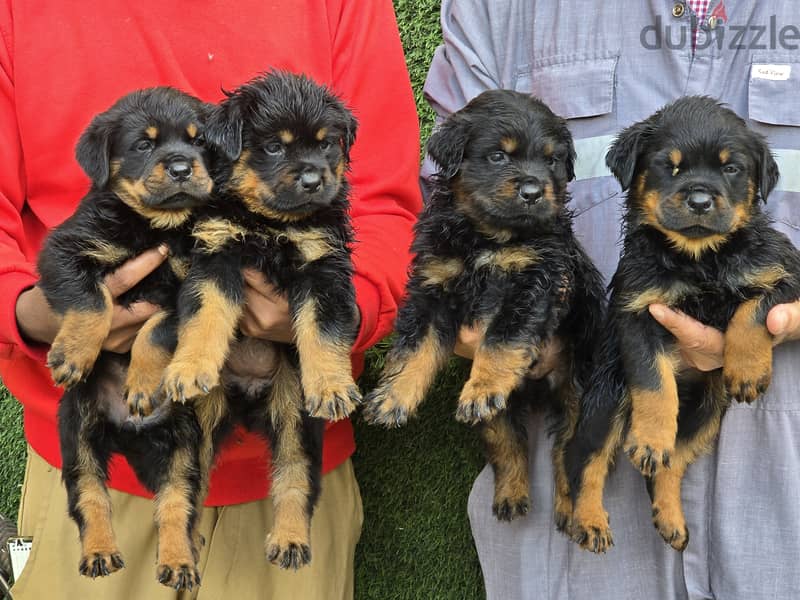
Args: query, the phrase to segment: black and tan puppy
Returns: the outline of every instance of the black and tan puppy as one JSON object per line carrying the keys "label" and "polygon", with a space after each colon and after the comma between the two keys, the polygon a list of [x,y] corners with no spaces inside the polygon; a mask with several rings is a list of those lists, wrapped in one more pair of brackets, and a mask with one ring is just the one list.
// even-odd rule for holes
{"label": "black and tan puppy", "polygon": [[289,299],[303,393],[294,404],[281,397],[279,403],[249,392],[232,399],[233,411],[243,413],[245,425],[268,436],[273,446],[275,523],[267,543],[267,558],[285,567],[299,567],[309,561],[310,521],[319,479],[322,421],[308,416],[341,419],[349,414],[361,400],[351,374],[350,351],[357,332],[358,311],[355,302],[350,251],[352,236],[348,212],[348,183],[345,177],[357,126],[354,117],[330,91],[305,77],[276,71],[237,88],[209,119],[207,133],[228,155],[214,179],[220,182],[214,201],[205,209],[194,230],[195,245],[191,268],[179,299],[179,338],[174,358],[165,372],[163,388],[168,399],[181,401],[211,391],[220,381],[220,373],[234,337],[243,306],[243,266],[257,269]]}
{"label": "black and tan puppy", "polygon": [[[784,235],[774,230],[760,208],[778,181],[778,168],[764,139],[750,130],[736,114],[708,97],[686,97],[621,132],[607,155],[607,164],[628,194],[624,224],[626,237],[618,268],[611,284],[611,297],[603,348],[585,400],[581,422],[567,452],[568,471],[575,496],[572,535],[585,548],[602,552],[612,542],[601,494],[609,463],[620,445],[646,479],[652,500],[654,524],[661,535],[674,549],[683,550],[689,539],[680,500],[680,485],[686,466],[714,444],[729,398],[750,403],[767,389],[771,378],[773,340],[765,326],[766,314],[775,305],[800,298],[800,253]],[[679,351],[675,338],[652,318],[647,308],[651,303],[663,303],[725,333],[724,368],[712,372],[678,371]]]}
{"label": "black and tan puppy", "polygon": [[[195,98],[171,88],[151,88],[126,95],[93,120],[77,144],[77,159],[93,183],[74,214],[48,236],[38,260],[39,283],[52,309],[64,319],[47,358],[55,381],[67,389],[59,408],[59,426],[63,464],[63,476],[69,499],[69,513],[78,524],[83,548],[80,573],[93,577],[108,574],[124,566],[110,521],[111,507],[105,485],[111,453],[123,452],[144,484],[156,494],[156,518],[159,529],[158,578],[167,585],[190,588],[196,581],[197,547],[192,533],[203,486],[199,461],[201,433],[195,411],[185,406],[168,407],[142,420],[151,411],[150,398],[157,388],[176,341],[177,318],[174,311],[178,288],[188,269],[194,210],[209,200],[212,186],[203,134],[208,107]],[[116,301],[124,307],[142,299],[163,307],[140,330],[130,356],[100,351],[112,323],[112,297],[103,279],[125,261],[160,244],[169,245],[170,258]],[[130,421],[122,399],[127,390],[130,412],[138,416]]]}
{"label": "black and tan puppy", "polygon": [[[573,177],[574,146],[565,122],[534,97],[510,91],[486,91],[448,119],[429,141],[428,152],[441,168],[434,180],[434,191],[416,226],[410,279],[395,327],[397,333],[379,386],[369,395],[365,416],[372,423],[398,427],[414,414],[438,371],[452,353],[460,326],[475,326],[482,334],[469,377],[461,392],[455,418],[468,424],[483,422],[482,435],[496,476],[493,512],[502,520],[526,513],[529,506],[528,463],[524,411],[534,395],[537,404],[552,404],[557,414],[555,462],[557,520],[564,521],[571,512],[561,450],[577,416],[577,396],[587,373],[597,326],[602,320],[604,294],[601,278],[573,235],[571,214],[566,208],[568,183]],[[545,380],[521,384],[547,344],[561,347],[557,369]]]}

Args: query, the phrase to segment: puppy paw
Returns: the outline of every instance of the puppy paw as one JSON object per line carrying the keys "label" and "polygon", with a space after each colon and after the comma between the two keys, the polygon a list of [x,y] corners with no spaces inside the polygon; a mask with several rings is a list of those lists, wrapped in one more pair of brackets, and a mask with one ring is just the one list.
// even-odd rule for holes
{"label": "puppy paw", "polygon": [[307,390],[305,396],[305,407],[310,416],[326,419],[330,421],[336,421],[347,417],[361,404],[362,398],[359,389],[352,380],[347,382],[319,387],[315,389]]}
{"label": "puppy paw", "polygon": [[408,403],[397,397],[392,391],[390,387],[381,387],[369,393],[364,400],[365,405],[363,410],[362,415],[366,422],[373,425],[379,425],[388,428],[395,428],[403,426],[407,424],[409,416],[414,413],[409,408]]}
{"label": "puppy paw", "polygon": [[757,365],[740,365],[735,369],[729,368],[727,364],[723,368],[723,374],[726,390],[731,397],[738,402],[751,403],[766,392],[771,382],[772,376],[771,362],[759,369]]}
{"label": "puppy paw", "polygon": [[95,552],[84,554],[81,559],[79,565],[79,572],[81,575],[93,578],[107,576],[125,567],[120,551],[112,550],[103,552]]}
{"label": "puppy paw", "polygon": [[300,540],[282,539],[282,536],[271,534],[267,536],[266,547],[266,557],[269,562],[283,569],[291,569],[296,570],[308,564],[311,560],[311,551],[307,540]]}
{"label": "puppy paw", "polygon": [[629,439],[624,448],[625,452],[633,464],[643,475],[653,477],[661,468],[669,468],[671,455],[673,448],[655,447],[651,445],[638,443],[636,439]]}
{"label": "puppy paw", "polygon": [[160,583],[177,591],[184,590],[192,591],[195,586],[199,586],[201,581],[196,565],[195,564],[159,564],[156,573],[157,579]]}
{"label": "puppy paw", "polygon": [[183,403],[192,398],[209,393],[219,382],[219,371],[211,365],[178,363],[172,362],[165,371],[161,387],[166,401]]}
{"label": "puppy paw", "polygon": [[525,516],[529,511],[531,507],[531,502],[529,496],[525,495],[524,496],[514,497],[495,498],[492,508],[493,513],[499,521],[511,521],[518,517]]}
{"label": "puppy paw", "polygon": [[480,422],[489,420],[505,408],[509,391],[504,389],[499,389],[492,385],[468,380],[461,392],[456,413],[456,419],[461,422],[469,424],[476,424]]}
{"label": "puppy paw", "polygon": [[689,532],[686,526],[683,516],[672,511],[667,511],[654,507],[652,513],[654,526],[664,540],[673,548],[678,551],[682,551],[687,547],[689,540]]}
{"label": "puppy paw", "polygon": [[571,525],[571,530],[569,533],[572,540],[584,549],[596,553],[605,553],[613,544],[613,540],[608,521],[608,516],[595,519],[585,519],[573,518]]}
{"label": "puppy paw", "polygon": [[55,341],[47,357],[47,366],[51,371],[52,380],[59,386],[69,389],[84,380],[89,374],[97,358],[98,353],[88,351],[84,353],[68,352],[64,345]]}

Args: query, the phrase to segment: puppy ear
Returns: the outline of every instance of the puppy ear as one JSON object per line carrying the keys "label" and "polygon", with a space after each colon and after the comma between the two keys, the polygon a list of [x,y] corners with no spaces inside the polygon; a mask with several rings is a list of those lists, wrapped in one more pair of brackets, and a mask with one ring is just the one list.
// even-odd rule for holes
{"label": "puppy ear", "polygon": [[243,119],[240,108],[234,99],[228,99],[211,110],[206,122],[205,135],[207,143],[212,147],[218,148],[229,160],[234,161],[238,159],[242,151],[242,139]]}
{"label": "puppy ear", "polygon": [[765,140],[762,139],[760,145],[760,155],[757,162],[759,178],[758,187],[761,200],[766,203],[768,197],[777,184],[780,176],[779,168]]}
{"label": "puppy ear", "polygon": [[343,143],[343,151],[347,162],[350,163],[350,152],[351,148],[355,142],[357,129],[358,129],[358,122],[351,112],[344,108],[342,117],[345,124],[346,123],[344,135],[342,139]]}
{"label": "puppy ear", "polygon": [[562,120],[563,129],[562,134],[563,139],[567,139],[569,141],[566,161],[567,181],[572,181],[575,177],[575,172],[574,168],[576,157],[576,152],[572,135],[568,128],[565,120]]}
{"label": "puppy ear", "polygon": [[627,128],[618,135],[606,155],[606,164],[620,183],[623,190],[630,189],[638,159],[644,147],[644,143],[653,131],[653,123],[649,120],[641,122]]}
{"label": "puppy ear", "polygon": [[80,137],[76,147],[75,153],[77,161],[86,174],[91,178],[94,186],[103,188],[108,182],[110,173],[110,163],[111,143],[116,125],[116,119],[107,113],[101,113],[95,117]]}
{"label": "puppy ear", "polygon": [[430,156],[440,167],[439,175],[448,179],[453,177],[458,171],[463,160],[464,151],[469,140],[470,122],[464,115],[456,113],[445,120],[429,139],[427,145],[427,151]]}

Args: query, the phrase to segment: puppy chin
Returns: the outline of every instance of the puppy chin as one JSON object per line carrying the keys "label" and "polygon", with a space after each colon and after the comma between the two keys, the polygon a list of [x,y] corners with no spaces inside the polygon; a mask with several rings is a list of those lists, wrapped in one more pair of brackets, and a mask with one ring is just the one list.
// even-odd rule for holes
{"label": "puppy chin", "polygon": [[176,193],[172,192],[152,195],[142,199],[142,203],[149,208],[160,210],[176,210],[188,208],[194,208],[206,204],[211,196],[205,191],[194,193],[187,191],[180,191]]}

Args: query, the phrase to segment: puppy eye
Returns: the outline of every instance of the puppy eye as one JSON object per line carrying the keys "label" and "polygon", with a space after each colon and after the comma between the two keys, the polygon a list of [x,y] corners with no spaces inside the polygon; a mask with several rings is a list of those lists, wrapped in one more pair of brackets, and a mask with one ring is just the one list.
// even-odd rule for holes
{"label": "puppy eye", "polygon": [[150,140],[140,140],[134,144],[134,148],[137,152],[144,153],[151,151],[154,147],[154,143]]}
{"label": "puppy eye", "polygon": [[547,165],[550,167],[555,167],[560,161],[560,157],[556,156],[549,156],[547,160]]}
{"label": "puppy eye", "polygon": [[326,140],[322,140],[319,144],[319,149],[324,152],[331,148],[332,144],[330,141],[325,139]]}
{"label": "puppy eye", "polygon": [[727,164],[723,169],[724,174],[729,174],[734,175],[739,173],[741,169],[737,166],[732,164]]}
{"label": "puppy eye", "polygon": [[272,142],[267,144],[264,148],[265,152],[270,155],[280,155],[283,151],[283,145],[278,142]]}
{"label": "puppy eye", "polygon": [[199,147],[205,146],[206,142],[206,138],[202,135],[198,135],[192,140],[192,144]]}
{"label": "puppy eye", "polygon": [[509,159],[508,155],[504,152],[500,151],[496,151],[489,154],[487,158],[490,163],[497,164],[502,164],[507,163]]}

